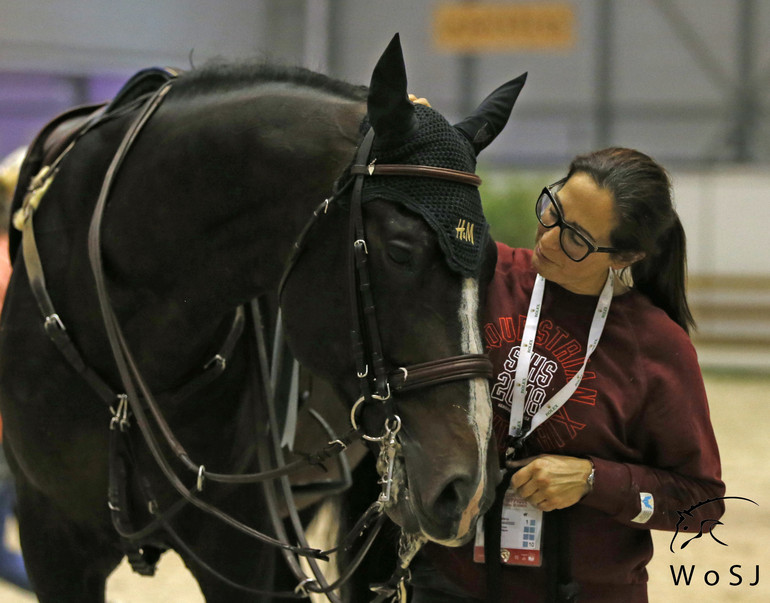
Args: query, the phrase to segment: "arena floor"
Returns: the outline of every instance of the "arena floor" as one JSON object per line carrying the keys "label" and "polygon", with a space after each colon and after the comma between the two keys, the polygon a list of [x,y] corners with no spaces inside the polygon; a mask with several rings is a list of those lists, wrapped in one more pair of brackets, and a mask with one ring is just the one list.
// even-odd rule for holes
{"label": "arena floor", "polygon": [[[724,477],[728,487],[728,496],[741,496],[757,502],[759,507],[740,501],[727,501],[727,510],[718,529],[719,538],[728,545],[724,547],[708,537],[692,542],[686,549],[675,554],[669,551],[670,533],[655,532],[656,555],[648,569],[650,576],[650,601],[671,603],[698,602],[734,602],[749,603],[770,601],[770,579],[762,573],[770,570],[770,473],[767,468],[770,457],[767,434],[770,429],[770,378],[754,376],[731,376],[714,373],[706,377],[714,425],[722,453]],[[201,603],[204,598],[176,555],[168,554],[162,560],[156,578],[148,579],[132,574],[125,563],[109,579],[107,594],[109,603]],[[5,603],[26,603],[35,601],[35,597],[0,581],[0,602]],[[672,567],[680,579],[677,586],[672,578]],[[759,583],[751,586],[759,571]],[[690,579],[690,586],[686,585],[684,575]]]}

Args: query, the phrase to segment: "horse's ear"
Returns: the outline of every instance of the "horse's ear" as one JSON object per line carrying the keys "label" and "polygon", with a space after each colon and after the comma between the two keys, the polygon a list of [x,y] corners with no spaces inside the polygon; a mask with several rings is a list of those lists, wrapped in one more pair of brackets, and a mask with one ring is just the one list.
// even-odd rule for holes
{"label": "horse's ear", "polygon": [[396,34],[380,58],[373,72],[367,101],[369,120],[377,136],[378,142],[402,139],[414,131],[418,126],[413,103],[408,99],[406,73],[399,34]]}
{"label": "horse's ear", "polygon": [[527,72],[520,76],[502,85],[484,99],[474,113],[453,126],[464,134],[472,144],[477,155],[493,141],[506,125],[519,94],[527,79]]}

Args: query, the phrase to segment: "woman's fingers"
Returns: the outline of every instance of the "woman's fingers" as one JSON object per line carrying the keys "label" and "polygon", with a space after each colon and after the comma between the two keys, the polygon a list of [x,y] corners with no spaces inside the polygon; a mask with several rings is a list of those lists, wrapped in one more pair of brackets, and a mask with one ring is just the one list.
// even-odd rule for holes
{"label": "woman's fingers", "polygon": [[409,100],[414,103],[417,104],[421,104],[428,107],[432,107],[427,99],[423,97],[419,97],[419,99],[416,95],[412,94],[409,94]]}
{"label": "woman's fingers", "polygon": [[587,492],[587,477],[591,469],[591,462],[585,459],[556,455],[539,455],[541,456],[512,461],[506,464],[510,468],[520,467],[511,479],[511,485],[515,488],[516,494],[534,506],[546,511],[568,507],[578,502]]}

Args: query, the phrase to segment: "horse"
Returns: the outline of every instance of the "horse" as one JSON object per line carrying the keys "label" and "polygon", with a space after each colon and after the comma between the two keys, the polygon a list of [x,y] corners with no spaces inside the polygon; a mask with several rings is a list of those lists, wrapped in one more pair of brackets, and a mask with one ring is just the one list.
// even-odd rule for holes
{"label": "horse", "polygon": [[491,406],[479,327],[479,307],[496,262],[474,176],[476,157],[504,127],[523,82],[521,77],[496,89],[472,114],[453,127],[434,109],[409,102],[403,56],[397,35],[378,61],[367,89],[306,70],[223,62],[184,73],[138,78],[109,104],[46,131],[71,130],[65,140],[32,148],[16,191],[14,224],[24,234],[11,243],[14,268],[0,322],[0,401],[6,454],[16,479],[21,546],[32,585],[41,602],[103,603],[105,580],[126,554],[147,575],[163,550],[177,550],[209,602],[297,599],[321,590],[317,582],[290,584],[278,552],[325,558],[318,550],[277,538],[279,529],[268,521],[269,488],[246,478],[265,469],[271,391],[263,349],[277,346],[279,323],[293,355],[304,368],[328,384],[350,412],[351,437],[329,441],[317,464],[362,434],[376,459],[383,489],[377,511],[387,513],[416,546],[428,539],[455,547],[472,537],[476,520],[491,505],[498,474],[491,436]]}

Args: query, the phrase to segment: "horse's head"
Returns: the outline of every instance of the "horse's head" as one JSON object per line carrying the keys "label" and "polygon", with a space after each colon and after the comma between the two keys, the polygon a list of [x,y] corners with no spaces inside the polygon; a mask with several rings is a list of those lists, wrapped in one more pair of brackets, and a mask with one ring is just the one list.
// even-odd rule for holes
{"label": "horse's head", "polygon": [[[387,439],[374,446],[379,455],[378,470],[387,478],[389,454],[395,454],[387,513],[406,530],[447,545],[460,545],[471,536],[476,520],[492,503],[499,470],[492,440],[492,408],[486,379],[479,367],[483,350],[479,324],[482,296],[492,276],[496,258],[473,172],[477,155],[503,128],[525,79],[519,78],[494,91],[471,116],[453,127],[434,109],[409,102],[403,58],[395,37],[374,70],[362,129],[366,134],[356,161],[339,182],[346,194],[332,200],[321,226],[310,231],[304,252],[287,280],[282,299],[287,334],[299,361],[336,384],[347,400],[358,401],[352,417],[365,434],[376,437],[398,430],[389,449]],[[428,362],[457,357],[460,361],[424,366]],[[356,225],[356,204],[363,204],[360,225]]]}

